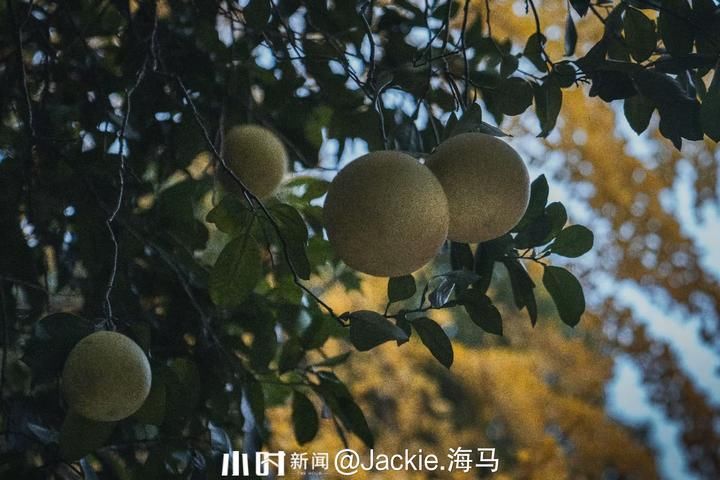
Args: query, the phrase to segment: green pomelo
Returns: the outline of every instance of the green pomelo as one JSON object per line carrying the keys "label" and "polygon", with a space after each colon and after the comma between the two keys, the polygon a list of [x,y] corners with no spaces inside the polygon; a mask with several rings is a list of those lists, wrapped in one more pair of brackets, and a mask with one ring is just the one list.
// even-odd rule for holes
{"label": "green pomelo", "polygon": [[121,420],[131,415],[139,409],[149,394],[151,386],[151,369],[146,355],[134,341],[122,334],[108,331],[100,331],[87,336],[78,342],[68,356],[62,374],[62,386],[65,398],[71,410],[88,419],[104,422]]}
{"label": "green pomelo", "polygon": [[424,265],[434,257],[445,240],[449,221],[447,200],[440,184],[431,172],[409,155],[393,151],[380,151],[367,154],[353,161],[336,176],[329,187],[324,207],[324,219],[330,242],[338,256],[349,266],[359,271],[376,276],[398,276],[411,273]]}
{"label": "green pomelo", "polygon": [[489,240],[502,236],[513,228],[523,216],[528,206],[530,188],[529,175],[523,160],[515,150],[504,141],[489,135],[478,133],[466,133],[452,137],[441,144],[428,160],[427,165],[435,174],[443,186],[449,203],[450,223],[448,238],[456,242],[475,243]]}
{"label": "green pomelo", "polygon": [[[223,157],[231,170],[255,196],[262,200],[273,195],[281,183],[288,169],[288,156],[284,145],[274,133],[266,128],[256,125],[249,124],[232,127],[226,134],[223,145]],[[236,194],[242,194],[241,188],[232,176],[220,167],[221,171],[219,177],[225,189]]]}

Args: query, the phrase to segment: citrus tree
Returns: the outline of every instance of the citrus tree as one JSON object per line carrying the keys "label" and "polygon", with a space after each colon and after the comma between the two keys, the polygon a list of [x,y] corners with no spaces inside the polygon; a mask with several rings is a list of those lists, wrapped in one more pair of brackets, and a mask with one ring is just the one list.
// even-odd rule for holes
{"label": "citrus tree", "polygon": [[[549,185],[542,174],[513,201],[480,204],[493,216],[514,221],[485,239],[451,233],[436,261],[420,271],[368,271],[387,276],[385,307],[336,311],[324,296],[323,279],[333,278],[352,290],[361,284],[352,255],[389,262],[372,243],[341,249],[332,230],[354,228],[346,208],[354,201],[385,198],[371,183],[324,213],[323,202],[342,158],[355,155],[359,143],[372,153],[390,151],[402,179],[412,176],[398,165],[416,158],[429,165],[451,202],[477,202],[477,192],[452,180],[454,170],[433,160],[471,134],[505,143],[504,119],[534,111],[533,133],[545,138],[555,130],[565,96],[579,89],[604,101],[623,100],[623,115],[638,134],[646,130],[657,110],[660,133],[679,149],[683,140],[720,139],[720,8],[712,1],[572,2],[564,7],[564,52],[552,52],[543,29],[544,6],[529,0],[523,4],[533,32],[521,42],[498,35],[504,21],[489,2],[313,2],[253,0],[239,3],[178,1],[8,2],[2,5],[0,173],[0,291],[2,303],[2,472],[24,478],[132,475],[136,478],[217,478],[220,454],[235,446],[251,453],[272,441],[265,407],[289,403],[294,437],[301,444],[315,439],[320,415],[333,421],[340,439],[355,438],[372,447],[375,433],[336,369],[356,350],[367,351],[392,340],[400,348],[416,335],[443,367],[452,368],[453,344],[436,320],[446,310],[460,311],[484,334],[503,335],[503,320],[492,287],[493,273],[503,268],[509,279],[513,303],[534,327],[539,318],[536,285],[525,266],[536,266],[558,314],[548,319],[576,327],[585,311],[585,295],[571,268],[552,264],[554,258],[578,258],[593,247],[593,234],[582,225],[570,225],[564,205],[548,201]],[[424,218],[417,209],[378,212],[387,227],[402,229],[390,238],[411,253],[425,244],[413,243],[437,221],[433,208]],[[104,347],[74,368],[77,348],[105,329],[133,339],[115,358]],[[114,388],[128,372],[142,369],[148,358],[152,380],[118,394]],[[233,160],[252,158],[264,148],[285,161],[244,171]],[[112,400],[100,416],[95,400],[89,409],[79,405],[98,397]],[[483,151],[460,145],[449,158]],[[597,22],[586,38],[576,22]],[[238,132],[248,124],[254,125],[246,142]],[[414,192],[432,188],[422,181]]]}

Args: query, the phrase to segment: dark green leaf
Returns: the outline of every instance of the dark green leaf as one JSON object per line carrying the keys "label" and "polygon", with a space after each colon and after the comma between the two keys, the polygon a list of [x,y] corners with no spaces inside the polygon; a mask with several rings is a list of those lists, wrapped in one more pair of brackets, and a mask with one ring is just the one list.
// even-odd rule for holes
{"label": "dark green leaf", "polygon": [[694,83],[698,86],[698,90],[703,91],[704,87],[699,84],[703,83],[701,79],[704,75],[703,69],[712,68],[715,64],[715,58],[710,55],[692,53],[690,54],[674,56],[666,54],[661,56],[653,62],[655,70],[662,73],[668,73],[676,75],[682,75],[689,71],[697,70],[692,73]]}
{"label": "dark green leaf", "polygon": [[700,121],[700,105],[696,98],[688,96],[680,83],[675,79],[669,76],[652,70],[642,69],[633,74],[633,79],[638,91],[657,106],[660,114],[660,131],[665,137],[671,139],[676,148],[681,149],[682,139],[699,140],[703,138],[702,127]]}
{"label": "dark green leaf", "polygon": [[410,152],[423,152],[424,148],[421,135],[413,120],[407,116],[403,116],[403,122],[396,126],[396,127],[391,134],[391,141],[395,148],[398,150]]}
{"label": "dark green leaf", "polygon": [[[638,93],[632,81],[630,74],[625,71],[610,69],[610,62],[604,64],[603,68],[593,72],[589,75],[592,80],[592,85],[589,94],[591,97],[598,96],[604,101],[609,102],[619,99],[630,98]],[[624,65],[638,65],[621,62],[612,62],[612,63]]]}
{"label": "dark green leaf", "polygon": [[116,422],[99,422],[87,419],[69,410],[64,420],[59,434],[60,451],[61,457],[68,461],[76,461],[91,453],[104,445],[110,437],[115,427]]}
{"label": "dark green leaf", "polygon": [[396,325],[383,316],[378,313],[370,311],[359,311],[348,314],[350,321],[350,339],[354,346],[360,351],[367,351],[383,343],[392,340],[401,341],[407,341],[408,337],[406,333]]}
{"label": "dark green leaf", "polygon": [[[443,135],[444,139],[450,138],[458,124],[458,119],[457,115],[453,112],[449,116],[444,128]],[[482,109],[480,108],[475,109],[474,104],[470,108],[474,113],[478,118],[479,117],[478,121],[482,121]]]}
{"label": "dark green leaf", "polygon": [[285,183],[285,188],[292,188],[301,187],[305,190],[301,197],[301,198],[307,202],[322,197],[327,191],[330,182],[326,180],[309,176],[298,176]]}
{"label": "dark green leaf", "polygon": [[269,0],[250,0],[246,7],[243,10],[243,15],[249,27],[255,29],[262,29],[268,22],[271,11]]}
{"label": "dark green leaf", "polygon": [[253,370],[257,372],[262,372],[267,370],[269,364],[275,357],[278,346],[278,342],[276,328],[272,312],[265,308],[260,304],[252,301],[252,305],[247,306],[245,312],[247,316],[243,320],[244,326],[253,336],[252,343],[249,350],[250,363]]}
{"label": "dark green leaf", "polygon": [[283,344],[278,361],[278,371],[282,374],[295,368],[304,356],[304,351],[301,346],[300,341],[296,338],[290,338]]}
{"label": "dark green leaf", "polygon": [[567,88],[573,85],[577,78],[577,72],[575,68],[568,62],[560,62],[555,64],[553,70],[552,74],[561,88]]}
{"label": "dark green leaf", "polygon": [[269,209],[280,229],[281,234],[286,242],[288,256],[296,272],[301,279],[308,280],[310,277],[311,269],[309,261],[307,257],[306,248],[308,237],[307,225],[298,211],[292,206],[285,204],[278,204],[273,206]]}
{"label": "dark green leaf", "polygon": [[432,307],[439,308],[447,304],[451,296],[455,289],[455,283],[451,280],[443,277],[437,287],[432,291],[430,293],[428,297]]}
{"label": "dark green leaf", "polygon": [[533,90],[531,84],[521,78],[515,77],[511,77],[502,82],[498,85],[497,89],[492,92],[488,100],[491,101],[493,106],[503,114],[512,116],[521,114],[532,104],[533,96]]}
{"label": "dark green leaf", "polygon": [[542,243],[546,243],[557,236],[557,235],[563,228],[567,222],[567,213],[565,208],[561,202],[553,202],[546,207],[545,214],[550,220],[552,227],[549,235]]}
{"label": "dark green leaf", "polygon": [[163,423],[165,416],[167,393],[167,389],[161,376],[155,376],[152,381],[151,389],[147,398],[139,410],[134,413],[132,418],[138,422],[143,424],[160,425]]}
{"label": "dark green leaf", "polygon": [[303,394],[294,390],[292,404],[292,421],[296,440],[298,444],[302,445],[314,439],[317,433],[319,426],[319,422],[316,410],[312,402]]}
{"label": "dark green leaf", "polygon": [[345,362],[349,358],[352,353],[353,352],[349,351],[323,360],[317,363],[313,364],[316,367],[331,367],[339,365]]}
{"label": "dark green leaf", "polygon": [[642,69],[633,73],[632,79],[638,91],[650,101],[660,107],[689,101],[691,100],[687,95],[681,86],[678,81],[667,75],[648,69]]}
{"label": "dark green leaf", "polygon": [[[268,382],[262,384],[262,388],[264,396],[264,400],[266,408],[280,407],[284,407],[294,391],[291,385],[283,383],[275,376],[271,374],[268,374]],[[294,379],[299,379],[296,374],[289,374],[288,377]]]}
{"label": "dark green leaf", "polygon": [[445,138],[449,138],[456,135],[464,133],[473,132],[485,133],[489,135],[498,136],[509,136],[505,133],[496,127],[482,121],[482,107],[477,103],[473,103],[465,111],[461,119],[458,120],[453,112],[449,118],[445,128]]}
{"label": "dark green leaf", "polygon": [[54,313],[46,316],[36,322],[34,326],[33,336],[28,341],[23,359],[33,371],[33,383],[39,383],[49,380],[59,374],[68,355],[77,342],[95,330],[92,323],[78,316],[68,313]]}
{"label": "dark green leaf", "polygon": [[450,244],[450,258],[451,268],[454,270],[473,270],[474,260],[470,246],[468,244],[451,241]]}
{"label": "dark green leaf", "polygon": [[524,54],[540,72],[547,72],[547,66],[543,54],[543,49],[546,42],[545,36],[536,32],[529,37],[524,50]]}
{"label": "dark green leaf", "polygon": [[334,415],[339,418],[345,428],[357,435],[370,449],[374,444],[374,439],[363,413],[353,399],[348,389],[332,372],[320,371],[318,375],[320,382],[318,385],[313,385],[313,388],[325,402]]}
{"label": "dark green leaf", "polygon": [[535,285],[528,273],[521,263],[517,260],[513,259],[505,259],[503,262],[507,269],[509,274],[515,304],[518,309],[527,308],[528,313],[531,320],[531,324],[534,326],[537,320],[537,305],[534,293]]}
{"label": "dark green leaf", "polygon": [[578,324],[585,309],[585,300],[582,288],[575,276],[565,269],[560,267],[550,266],[546,266],[543,276],[543,284],[553,299],[561,319],[566,324],[572,327]]}
{"label": "dark green leaf", "polygon": [[576,27],[571,14],[569,10],[566,18],[565,29],[565,41],[564,45],[565,49],[565,56],[572,56],[575,52],[576,47],[578,38]]}
{"label": "dark green leaf", "polygon": [[456,270],[436,276],[441,280],[438,286],[432,291],[428,297],[432,306],[436,308],[439,308],[448,303],[453,292],[460,293],[468,287],[479,280],[480,278],[474,271],[462,270]]}
{"label": "dark green leaf", "polygon": [[502,78],[506,78],[513,74],[517,69],[519,65],[519,59],[514,55],[503,55],[500,68],[500,74]]}
{"label": "dark green leaf", "polygon": [[388,298],[390,303],[393,303],[411,298],[416,292],[416,287],[415,280],[412,275],[405,275],[400,277],[393,277],[388,280]]}
{"label": "dark green leaf", "polygon": [[715,0],[695,0],[692,2],[693,14],[690,18],[696,34],[695,45],[698,53],[713,56],[717,59],[720,54],[720,7]]}
{"label": "dark green leaf", "polygon": [[655,49],[657,41],[654,22],[644,15],[641,11],[634,8],[627,8],[625,12],[624,21],[624,31],[627,44],[634,59],[639,62],[645,61],[652,54]]}
{"label": "dark green leaf", "polygon": [[520,230],[515,238],[515,246],[519,249],[525,249],[542,245],[547,243],[547,237],[551,234],[553,226],[551,218],[544,213],[533,220],[528,224],[527,224]]}
{"label": "dark green leaf", "polygon": [[472,321],[486,332],[497,335],[503,335],[502,318],[499,312],[488,296],[475,289],[469,289],[463,293],[460,300]]}
{"label": "dark green leaf", "polygon": [[412,324],[423,343],[437,360],[443,365],[449,369],[453,362],[453,354],[452,343],[441,326],[431,319],[426,317],[414,319]]}
{"label": "dark green leaf", "polygon": [[525,213],[523,217],[518,224],[513,230],[513,232],[517,232],[533,221],[535,219],[543,215],[547,203],[549,192],[549,186],[544,174],[538,177],[531,183],[529,203]]}
{"label": "dark green leaf", "polygon": [[562,230],[558,235],[554,242],[550,247],[553,253],[566,257],[573,258],[578,257],[588,252],[593,247],[594,238],[593,233],[588,229],[581,225],[572,225]]}
{"label": "dark green leaf", "polygon": [[303,331],[300,338],[303,347],[307,350],[322,346],[329,337],[334,321],[327,316],[318,314],[313,316],[308,326]]}
{"label": "dark green leaf", "polygon": [[[396,319],[396,323],[399,328],[405,332],[409,339],[412,334],[412,326],[410,320],[408,320],[407,316],[401,312]],[[397,341],[398,347],[407,341]]]}
{"label": "dark green leaf", "polygon": [[644,133],[648,126],[655,108],[654,104],[642,95],[638,94],[624,100],[624,113],[627,120],[632,129],[638,134]]}
{"label": "dark green leaf", "polygon": [[706,135],[716,142],[720,142],[720,69],[716,69],[713,80],[702,102],[700,113],[703,130]]}
{"label": "dark green leaf", "polygon": [[682,55],[690,53],[692,50],[695,36],[691,22],[688,20],[691,15],[691,9],[687,0],[662,0],[662,9],[659,14],[658,23],[660,36],[667,50],[673,55]]}
{"label": "dark green leaf", "polygon": [[191,180],[186,180],[175,184],[161,191],[153,209],[156,216],[155,221],[158,223],[154,226],[163,234],[168,234],[175,240],[192,249],[200,249],[204,247],[208,239],[207,226],[195,218],[195,205],[209,188],[209,183]]}
{"label": "dark green leaf", "polygon": [[246,228],[245,232],[227,244],[220,254],[210,273],[209,282],[209,291],[212,301],[217,305],[227,307],[233,307],[242,303],[253,290],[261,278],[262,274],[262,266],[259,249],[250,233],[250,228]]}
{"label": "dark green leaf", "polygon": [[[201,382],[200,373],[197,366],[192,360],[185,358],[174,358],[166,368],[157,371],[166,387],[166,402],[164,424],[173,427],[179,427],[180,422],[186,418],[193,412],[199,401],[201,388]],[[154,378],[157,376],[154,371]]]}
{"label": "dark green leaf", "polygon": [[581,16],[585,16],[589,8],[590,4],[590,0],[569,0],[574,10]]}
{"label": "dark green leaf", "polygon": [[212,223],[222,232],[234,235],[248,228],[251,223],[253,218],[253,214],[241,199],[234,195],[225,195],[217,206],[208,212],[206,218],[207,222]]}
{"label": "dark green leaf", "polygon": [[475,272],[479,275],[479,280],[474,284],[473,288],[478,290],[483,293],[487,291],[491,283],[494,269],[495,260],[496,260],[491,247],[486,243],[478,244],[475,254]]}
{"label": "dark green leaf", "polygon": [[538,135],[540,137],[546,137],[555,126],[562,104],[562,92],[555,77],[549,76],[542,85],[534,85],[534,93],[536,113],[540,123],[541,131]]}
{"label": "dark green leaf", "polygon": [[628,6],[627,3],[622,2],[615,5],[605,19],[603,40],[608,41],[614,41],[622,47],[622,44],[620,35],[623,24],[623,14]]}
{"label": "dark green leaf", "polygon": [[682,139],[685,138],[689,140],[701,140],[703,136],[702,126],[700,122],[700,104],[694,99],[691,103],[676,105],[676,108],[666,107],[659,108],[660,118],[659,131],[665,137],[671,140],[674,146],[679,150],[682,148]]}

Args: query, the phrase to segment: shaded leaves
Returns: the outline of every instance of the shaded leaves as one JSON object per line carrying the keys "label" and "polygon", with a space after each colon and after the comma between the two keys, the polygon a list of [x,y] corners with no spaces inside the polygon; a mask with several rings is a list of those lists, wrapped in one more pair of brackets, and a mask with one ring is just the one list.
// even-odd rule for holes
{"label": "shaded leaves", "polygon": [[562,104],[562,91],[555,77],[550,76],[541,84],[534,84],[534,94],[536,114],[540,124],[541,132],[537,135],[540,137],[546,137],[555,126]]}
{"label": "shaded leaves", "polygon": [[720,69],[715,71],[713,80],[703,100],[700,112],[700,118],[703,130],[706,135],[716,142],[720,142]]}
{"label": "shaded leaves", "polygon": [[412,275],[406,275],[399,277],[393,277],[388,280],[388,298],[390,303],[392,303],[408,299],[414,296],[416,292],[416,286],[415,281]]}
{"label": "shaded leaves", "polygon": [[485,332],[497,335],[503,335],[502,320],[501,315],[488,296],[476,289],[470,289],[462,293],[460,300],[471,320]]}
{"label": "shaded leaves", "polygon": [[71,411],[66,416],[61,427],[59,436],[60,454],[62,458],[68,461],[76,461],[91,453],[105,444],[110,437],[116,425],[116,422],[100,422],[87,419]]}
{"label": "shaded leaves", "polygon": [[240,305],[249,295],[258,283],[262,275],[262,266],[259,249],[251,235],[249,226],[241,235],[232,240],[224,247],[210,273],[209,282],[209,291],[211,299],[217,306],[232,307]]}
{"label": "shaded leaves", "polygon": [[350,321],[350,339],[353,345],[360,351],[366,351],[388,341],[394,340],[400,342],[404,342],[408,340],[408,335],[401,329],[382,315],[375,312],[363,310],[351,313],[346,316]]}
{"label": "shaded leaves", "polygon": [[374,444],[374,437],[361,410],[352,397],[349,391],[342,381],[330,372],[323,371],[318,372],[319,384],[311,386],[325,402],[329,409],[340,421],[345,428],[352,432],[360,438],[366,446],[372,448]]}
{"label": "shaded leaves", "polygon": [[292,403],[292,421],[295,438],[298,444],[302,445],[312,440],[316,436],[319,426],[319,422],[317,413],[313,404],[304,394],[296,390],[293,392]]}
{"label": "shaded leaves", "polygon": [[553,299],[561,319],[566,324],[572,327],[578,324],[585,309],[585,300],[582,288],[578,280],[570,272],[563,268],[554,266],[546,266],[543,275],[543,284]]}
{"label": "shaded leaves", "polygon": [[412,323],[422,342],[436,359],[443,365],[448,368],[452,365],[454,356],[451,342],[447,335],[440,325],[431,319],[426,317],[414,319]]}
{"label": "shaded leaves", "polygon": [[594,240],[593,233],[587,228],[581,225],[572,225],[560,231],[555,240],[550,247],[553,253],[566,257],[573,258],[578,257],[586,253],[592,248]]}
{"label": "shaded leaves", "polygon": [[636,61],[641,62],[649,58],[655,49],[657,41],[655,27],[655,23],[639,10],[632,8],[627,8],[624,17],[624,27],[625,39],[631,54]]}
{"label": "shaded leaves", "polygon": [[647,129],[653,113],[655,109],[655,105],[642,95],[638,94],[629,98],[625,99],[623,107],[625,116],[630,126],[637,134],[641,134]]}

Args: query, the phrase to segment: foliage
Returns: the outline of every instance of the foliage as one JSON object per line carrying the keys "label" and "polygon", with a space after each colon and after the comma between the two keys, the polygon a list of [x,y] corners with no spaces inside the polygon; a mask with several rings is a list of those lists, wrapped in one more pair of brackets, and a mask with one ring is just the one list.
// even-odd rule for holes
{"label": "foliage", "polygon": [[[578,0],[565,13],[564,60],[553,59],[534,3],[526,3],[536,28],[524,39],[500,39],[489,7],[483,26],[479,6],[452,2],[335,3],[252,0],[245,5],[174,0],[151,2],[8,2],[0,7],[2,54],[0,105],[0,273],[4,338],[2,371],[3,472],[34,479],[66,471],[61,459],[76,460],[88,479],[101,464],[103,472],[124,471],[136,478],[217,478],[218,456],[239,441],[248,452],[272,441],[267,408],[290,401],[295,440],[302,444],[314,438],[318,429],[317,403],[326,406],[339,429],[373,445],[373,428],[334,369],[348,360],[347,341],[361,351],[394,339],[400,345],[416,335],[440,363],[448,368],[457,356],[437,316],[458,306],[481,331],[500,335],[507,327],[492,288],[499,264],[508,275],[514,307],[525,309],[533,326],[540,320],[536,283],[524,265],[543,265],[542,281],[565,325],[576,326],[585,309],[585,295],[570,270],[546,263],[549,256],[576,258],[594,246],[591,232],[580,225],[569,225],[564,205],[548,201],[548,184],[542,175],[534,181],[529,209],[512,234],[475,246],[451,244],[448,268],[387,281],[387,308],[359,307],[340,315],[324,300],[316,281],[330,274],[352,289],[360,280],[335,259],[323,237],[319,203],[328,183],[317,176],[294,177],[277,199],[263,204],[250,196],[216,198],[213,175],[224,167],[217,150],[225,127],[252,120],[279,132],[298,169],[321,169],[319,150],[323,142],[338,142],[338,159],[359,138],[372,150],[391,148],[423,156],[443,139],[469,130],[503,136],[502,121],[534,107],[541,138],[555,132],[564,102],[584,83],[605,102],[623,98],[627,122],[639,133],[646,130],[656,109],[660,114],[659,132],[680,148],[683,139],[718,138],[720,74],[705,84],[718,59],[718,6],[711,1],[632,2],[598,7]],[[117,328],[134,338],[153,357],[153,392],[138,414],[111,427],[66,416],[57,388],[56,376],[70,348],[83,336],[99,328]],[[575,20],[592,14],[602,18],[601,38],[580,58],[573,57],[583,33]],[[336,341],[347,347],[326,359],[310,360]],[[134,453],[141,448],[148,454],[143,462]],[[29,463],[28,451],[42,464]]]}

